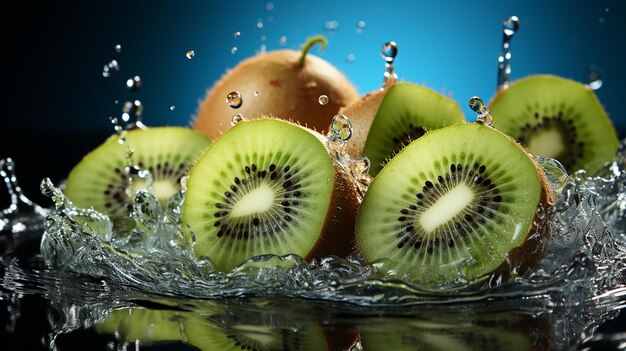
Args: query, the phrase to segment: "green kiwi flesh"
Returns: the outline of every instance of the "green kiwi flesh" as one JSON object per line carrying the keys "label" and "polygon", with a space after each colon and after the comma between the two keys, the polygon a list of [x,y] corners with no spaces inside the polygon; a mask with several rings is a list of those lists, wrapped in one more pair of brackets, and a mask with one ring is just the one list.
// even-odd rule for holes
{"label": "green kiwi flesh", "polygon": [[403,146],[420,137],[428,131],[464,121],[463,114],[458,105],[455,101],[428,88],[415,84],[403,82],[396,84],[389,89],[382,101],[370,128],[362,153],[369,158],[371,162],[370,174],[377,175],[385,161],[401,150]]}
{"label": "green kiwi flesh", "polygon": [[530,153],[537,156],[556,158],[570,173],[580,169],[595,171],[605,163],[611,160],[619,145],[617,136],[608,116],[592,89],[577,82],[555,76],[541,75],[530,77],[516,81],[507,89],[499,93],[490,104],[490,110],[494,117],[493,125],[513,137],[528,148]]}
{"label": "green kiwi flesh", "polygon": [[532,346],[528,337],[524,334],[495,328],[471,324],[467,322],[456,324],[447,324],[422,321],[403,321],[392,319],[388,320],[382,320],[374,326],[366,326],[361,335],[361,343],[366,351],[391,350],[399,351],[412,350],[438,350],[442,351],[453,350],[513,350],[518,351],[531,350]]}
{"label": "green kiwi flesh", "polygon": [[116,334],[121,340],[132,342],[139,340],[142,345],[151,345],[156,343],[181,341],[184,336],[182,331],[184,318],[182,314],[171,310],[155,310],[140,308],[124,308],[122,309],[114,310],[107,319],[94,325],[95,330],[102,334]]}
{"label": "green kiwi flesh", "polygon": [[305,257],[315,248],[325,223],[325,219],[330,209],[334,183],[334,165],[323,144],[310,132],[301,127],[291,123],[274,119],[258,119],[238,123],[219,138],[196,163],[190,172],[182,217],[182,228],[195,238],[194,248],[196,256],[209,256],[218,270],[227,271],[251,257],[263,254],[295,254]]}
{"label": "green kiwi flesh", "polygon": [[478,124],[459,124],[430,132],[407,146],[385,166],[370,186],[358,214],[356,226],[356,238],[358,246],[366,261],[371,262],[383,261],[383,274],[391,273],[418,283],[425,289],[437,290],[458,281],[472,281],[493,271],[505,260],[510,252],[524,243],[531,230],[542,192],[542,178],[533,162],[521,147],[507,136],[490,127]]}
{"label": "green kiwi flesh", "polygon": [[[129,187],[128,172],[124,169],[128,166],[126,146],[119,143],[119,136],[114,135],[87,155],[70,172],[63,192],[76,206],[85,208],[92,207],[96,210],[116,217],[128,213],[133,199],[126,193]],[[210,140],[202,134],[188,128],[176,127],[156,127],[143,130],[139,129],[126,133],[126,143],[133,151],[132,160],[141,168],[150,171],[154,181],[152,192],[162,204],[166,203],[171,195],[180,190],[180,178],[184,175],[193,161],[198,158],[204,149],[209,146]],[[138,190],[147,188],[145,182],[137,176],[130,186],[132,195]]]}

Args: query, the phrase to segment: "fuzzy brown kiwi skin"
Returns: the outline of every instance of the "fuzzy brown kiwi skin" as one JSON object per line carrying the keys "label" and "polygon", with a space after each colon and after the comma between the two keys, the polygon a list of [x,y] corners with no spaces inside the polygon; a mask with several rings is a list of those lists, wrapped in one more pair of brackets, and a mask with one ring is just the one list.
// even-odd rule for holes
{"label": "fuzzy brown kiwi skin", "polygon": [[339,112],[349,118],[352,124],[353,130],[352,136],[347,146],[347,152],[351,155],[357,156],[362,154],[367,137],[372,124],[384,97],[389,89],[392,85],[390,85],[384,89],[379,89],[368,93],[360,99],[353,102],[347,106],[342,108]]}
{"label": "fuzzy brown kiwi skin", "polygon": [[[330,214],[327,215],[319,237],[314,246],[304,259],[308,260],[333,255],[344,257],[353,252],[356,246],[355,228],[356,218],[360,205],[358,198],[357,187],[353,179],[343,168],[339,163],[334,150],[330,149],[326,142],[326,138],[312,129],[304,128],[318,138],[325,148],[333,162],[334,170],[334,183],[329,208]],[[300,125],[298,127],[305,128]]]}
{"label": "fuzzy brown kiwi skin", "polygon": [[[249,119],[271,114],[287,120],[291,119],[303,125],[322,131],[327,128],[332,118],[341,108],[358,99],[359,95],[354,87],[343,74],[328,62],[311,54],[306,54],[303,64],[298,63],[302,52],[291,50],[279,50],[248,58],[226,73],[222,77],[207,94],[205,99],[200,104],[193,128],[214,139],[229,128],[232,116],[238,113]],[[243,105],[237,109],[230,108],[226,103],[226,95],[233,91],[239,91],[243,98]],[[326,105],[320,105],[318,100],[320,95],[326,95],[330,98]]]}

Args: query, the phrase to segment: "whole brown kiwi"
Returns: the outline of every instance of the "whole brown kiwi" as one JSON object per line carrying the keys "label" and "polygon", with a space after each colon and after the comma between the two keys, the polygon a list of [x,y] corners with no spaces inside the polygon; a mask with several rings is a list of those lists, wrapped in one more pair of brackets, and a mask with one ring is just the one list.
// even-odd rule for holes
{"label": "whole brown kiwi", "polygon": [[[269,115],[283,119],[292,120],[323,133],[328,127],[334,115],[338,113],[339,109],[358,99],[357,91],[344,75],[328,62],[307,52],[314,44],[320,43],[324,48],[327,42],[323,36],[317,36],[309,39],[303,46],[302,51],[280,50],[258,55],[245,60],[224,75],[207,94],[206,98],[201,102],[193,127],[213,139],[220,135],[231,126],[232,115],[240,114],[248,120]],[[237,109],[231,108],[226,102],[227,94],[237,91],[241,94],[244,103]],[[318,98],[325,94],[328,98],[327,104],[321,105]]]}

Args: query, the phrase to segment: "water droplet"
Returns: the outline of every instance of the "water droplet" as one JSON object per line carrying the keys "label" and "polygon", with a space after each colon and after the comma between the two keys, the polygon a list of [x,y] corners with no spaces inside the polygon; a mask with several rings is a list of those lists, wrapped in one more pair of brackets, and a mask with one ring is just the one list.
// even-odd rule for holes
{"label": "water droplet", "polygon": [[518,17],[514,16],[511,16],[503,22],[502,26],[503,34],[502,49],[498,61],[498,89],[506,89],[509,85],[509,78],[511,71],[510,61],[511,57],[510,43],[514,35],[519,29],[520,23]]}
{"label": "water droplet", "polygon": [[256,28],[258,29],[262,29],[264,25],[262,19],[257,19]]}
{"label": "water droplet", "polygon": [[597,90],[602,87],[603,83],[604,74],[603,73],[598,66],[594,65],[590,65],[587,69],[586,75],[587,85],[587,86],[593,90]]}
{"label": "water droplet", "polygon": [[267,51],[267,46],[265,45],[261,45],[259,50],[258,53],[261,54],[265,54]]}
{"label": "water droplet", "polygon": [[262,42],[267,40],[265,39],[268,38],[264,35],[263,34],[260,38],[261,43]]}
{"label": "water droplet", "polygon": [[193,50],[191,50],[186,53],[186,57],[189,59],[192,59],[195,55],[195,51]]}
{"label": "water droplet", "polygon": [[257,92],[256,90],[254,93],[254,96],[258,96],[259,94],[258,90]]}
{"label": "water droplet", "polygon": [[349,119],[345,115],[339,114],[334,116],[331,125],[331,133],[336,137],[344,141],[346,141],[350,139],[352,135],[353,130],[352,129],[352,125]]}
{"label": "water droplet", "polygon": [[353,54],[348,54],[346,57],[346,61],[349,63],[353,63],[356,59],[356,56]]}
{"label": "water droplet", "polygon": [[320,95],[318,99],[318,101],[320,105],[324,105],[328,104],[329,100],[328,96],[326,95]]}
{"label": "water droplet", "polygon": [[512,16],[503,22],[503,31],[505,35],[512,36],[516,33],[519,28],[519,20],[517,16]]}
{"label": "water droplet", "polygon": [[141,78],[137,75],[136,75],[133,77],[128,79],[126,83],[127,88],[133,91],[136,91],[140,89],[142,85],[142,83]]}
{"label": "water droplet", "polygon": [[116,46],[114,47],[116,52],[119,53],[122,51],[122,48],[120,44],[116,44],[118,45],[114,45]]}
{"label": "water droplet", "polygon": [[241,32],[237,31],[236,32],[235,31],[233,35],[234,37],[235,38],[239,38],[241,36]]}
{"label": "water droplet", "polygon": [[119,64],[117,60],[114,59],[110,61],[108,65],[109,68],[115,70],[115,71],[119,71],[120,69]]}
{"label": "water droplet", "polygon": [[365,28],[366,24],[363,20],[362,20],[360,21],[358,21],[356,27],[356,32],[360,34],[361,32],[362,34]]}
{"label": "water droplet", "polygon": [[241,95],[238,91],[234,91],[232,92],[231,92],[227,95],[226,100],[227,103],[231,108],[236,109],[242,106],[243,100]]}
{"label": "water droplet", "polygon": [[103,77],[107,78],[108,77],[111,75],[111,71],[116,70],[114,71],[119,71],[119,63],[115,60],[113,60],[103,66],[103,70],[102,73]]}
{"label": "water droplet", "polygon": [[281,36],[279,40],[279,45],[284,46],[286,45],[287,41],[287,37],[285,36]]}
{"label": "water droplet", "polygon": [[234,126],[238,123],[244,120],[244,117],[240,114],[236,114],[232,116],[231,121],[231,125]]}
{"label": "water droplet", "polygon": [[176,108],[176,106],[174,105],[172,105],[169,107],[170,111],[174,111]]}
{"label": "water droplet", "polygon": [[398,52],[398,48],[397,44],[393,41],[392,41],[385,43],[381,48],[381,55],[385,61],[389,63],[393,63]]}
{"label": "water droplet", "polygon": [[477,96],[474,96],[469,99],[469,106],[473,111],[477,113],[476,123],[485,124],[483,125],[492,126],[492,117],[489,111],[484,104],[481,98]]}
{"label": "water droplet", "polygon": [[119,100],[115,100],[114,103],[115,104],[117,104],[115,105],[119,104]]}
{"label": "water droplet", "polygon": [[[145,125],[141,121],[142,116],[144,107],[140,100],[135,100],[133,101],[126,101],[123,106],[122,111],[123,112],[121,117],[124,124],[122,127],[123,130],[129,130],[139,128],[145,128]],[[120,122],[115,118],[111,120],[113,124],[117,124]]]}
{"label": "water droplet", "polygon": [[269,1],[266,5],[266,9],[269,11],[273,10],[274,8],[274,4],[270,2]]}
{"label": "water droplet", "polygon": [[10,204],[8,208],[4,209],[0,209],[0,232],[6,227],[11,227],[13,232],[19,231],[19,228],[14,226],[17,224],[22,224],[19,217],[35,214],[43,216],[46,215],[46,211],[26,197],[23,193],[21,188],[18,183],[15,173],[15,166],[14,161],[10,158],[0,159],[0,174],[5,184],[10,197]]}
{"label": "water droplet", "polygon": [[230,51],[231,53],[231,54],[235,55],[237,53],[238,49],[235,45],[234,47],[232,47]]}
{"label": "water droplet", "polygon": [[330,21],[327,21],[324,26],[324,28],[328,31],[333,31],[337,29],[338,27],[338,22],[334,20]]}

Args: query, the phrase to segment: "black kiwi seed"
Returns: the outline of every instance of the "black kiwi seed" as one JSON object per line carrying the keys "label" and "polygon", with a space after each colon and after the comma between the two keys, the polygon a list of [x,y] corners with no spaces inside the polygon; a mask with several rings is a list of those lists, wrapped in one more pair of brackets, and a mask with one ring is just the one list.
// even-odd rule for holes
{"label": "black kiwi seed", "polygon": [[[304,197],[305,195],[299,190],[301,187],[297,169],[293,169],[289,166],[285,166],[282,170],[274,164],[270,164],[267,168],[252,163],[243,167],[241,177],[234,177],[231,184],[227,186],[228,190],[224,192],[223,201],[214,203],[216,210],[213,214],[215,218],[220,218],[213,225],[218,228],[217,237],[228,237],[238,240],[244,240],[251,239],[258,235],[266,236],[279,234],[289,227],[287,223],[292,221],[291,215],[296,215],[299,202],[288,200],[292,197]],[[271,189],[281,189],[277,195],[281,199],[274,204],[281,211],[276,211],[276,207],[263,213],[255,214],[253,218],[245,217],[234,218],[230,215],[234,205],[252,189],[256,189],[260,183],[267,183]],[[268,223],[276,223],[276,225],[268,225]],[[248,186],[235,186],[242,184]],[[269,179],[265,178],[269,174]]]}
{"label": "black kiwi seed", "polygon": [[555,157],[560,161],[566,169],[572,169],[578,161],[584,158],[585,152],[584,143],[578,137],[578,132],[575,124],[572,118],[565,117],[563,111],[559,111],[556,115],[550,116],[543,116],[536,112],[534,113],[536,120],[534,125],[527,124],[527,128],[521,128],[516,139],[522,144],[527,146],[533,135],[542,130],[556,129],[562,137],[567,146],[563,152]]}
{"label": "black kiwi seed", "polygon": [[[399,222],[397,228],[404,233],[395,235],[398,239],[397,248],[403,248],[409,241],[414,250],[422,250],[432,254],[436,247],[452,248],[456,246],[455,238],[479,233],[478,228],[488,220],[494,217],[495,213],[504,211],[499,205],[503,200],[497,185],[490,178],[485,165],[477,162],[467,164],[451,163],[446,172],[435,177],[439,182],[435,185],[428,179],[416,194],[416,202],[408,206],[412,211],[402,207],[397,218]],[[436,233],[425,233],[421,227],[414,225],[416,219],[439,199],[438,192],[444,194],[461,183],[465,183],[476,194],[482,194],[476,200],[477,204],[471,208],[467,208],[451,220],[455,223],[436,229]],[[434,186],[437,191],[431,191]],[[428,240],[424,238],[434,238]],[[428,244],[424,244],[426,240]]]}

